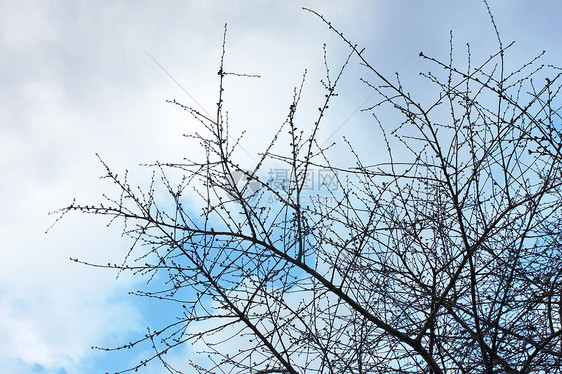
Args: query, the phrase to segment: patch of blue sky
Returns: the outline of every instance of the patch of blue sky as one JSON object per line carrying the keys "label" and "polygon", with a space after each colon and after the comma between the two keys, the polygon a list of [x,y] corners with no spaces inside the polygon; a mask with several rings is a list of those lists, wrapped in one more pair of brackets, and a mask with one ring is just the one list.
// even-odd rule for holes
{"label": "patch of blue sky", "polygon": [[68,374],[68,370],[67,372],[64,368],[61,368],[53,372],[39,364],[34,364],[31,368],[31,373],[48,374]]}

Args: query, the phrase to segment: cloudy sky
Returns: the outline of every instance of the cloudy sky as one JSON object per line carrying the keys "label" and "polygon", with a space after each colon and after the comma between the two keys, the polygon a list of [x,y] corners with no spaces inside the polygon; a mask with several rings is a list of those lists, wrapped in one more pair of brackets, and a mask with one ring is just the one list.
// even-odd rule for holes
{"label": "cloudy sky", "polygon": [[[128,248],[117,227],[106,228],[106,220],[81,215],[67,216],[45,235],[56,217],[47,213],[64,206],[75,198],[83,202],[97,202],[109,186],[99,179],[104,171],[95,156],[96,151],[116,170],[132,169],[132,178],[140,184],[147,175],[137,164],[154,161],[177,161],[195,151],[187,146],[181,134],[196,130],[197,124],[165,99],[174,99],[213,112],[216,100],[218,67],[224,23],[228,23],[226,70],[261,75],[261,79],[240,79],[227,82],[227,103],[233,133],[249,130],[242,147],[249,153],[240,155],[241,162],[251,164],[252,156],[283,120],[292,96],[293,86],[298,85],[305,68],[309,73],[304,95],[312,104],[317,97],[323,72],[322,45],[327,42],[328,60],[335,67],[346,58],[347,48],[316,18],[300,9],[305,5],[323,14],[349,38],[366,48],[366,55],[381,72],[390,76],[397,70],[407,76],[425,68],[417,56],[420,51],[446,59],[451,29],[460,55],[469,41],[476,57],[483,58],[495,51],[496,41],[484,5],[477,1],[365,1],[276,1],[254,0],[220,1],[127,1],[0,0],[0,294],[0,366],[5,373],[92,373],[118,370],[139,359],[143,352],[105,353],[89,349],[94,345],[118,345],[145,331],[144,327],[167,316],[166,305],[150,303],[127,295],[127,291],[143,286],[127,275],[116,280],[114,272],[88,268],[69,261],[70,256],[94,262],[117,262]],[[489,0],[504,42],[516,41],[510,56],[517,64],[547,49],[544,62],[562,66],[562,47],[559,41],[562,3],[558,1]],[[363,72],[356,60],[320,136],[337,141],[343,135],[354,137],[361,147],[369,147],[369,115],[355,112],[370,95],[356,80]],[[188,347],[182,354],[192,354]]]}

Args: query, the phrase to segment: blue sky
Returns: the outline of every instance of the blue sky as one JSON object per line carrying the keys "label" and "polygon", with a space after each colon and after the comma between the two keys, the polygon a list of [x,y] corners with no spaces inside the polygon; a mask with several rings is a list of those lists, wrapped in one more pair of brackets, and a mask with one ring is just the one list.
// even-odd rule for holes
{"label": "blue sky", "polygon": [[[142,352],[105,353],[90,350],[91,345],[122,344],[136,334],[144,334],[145,325],[162,321],[172,313],[171,307],[127,296],[127,291],[143,286],[127,275],[116,280],[113,272],[87,268],[68,261],[71,256],[94,262],[118,262],[128,248],[117,226],[107,229],[105,219],[75,215],[64,218],[48,235],[43,234],[55,218],[46,214],[69,203],[74,197],[83,202],[97,202],[110,186],[99,180],[104,171],[94,155],[97,151],[115,170],[131,169],[132,182],[142,184],[150,173],[135,166],[142,162],[179,160],[189,151],[181,134],[195,130],[196,123],[164,100],[174,99],[196,106],[184,89],[209,112],[215,111],[217,73],[224,22],[229,24],[226,67],[232,71],[259,75],[263,78],[227,81],[227,101],[233,132],[249,131],[242,145],[250,154],[259,151],[283,120],[295,85],[299,84],[304,68],[310,71],[303,100],[314,113],[323,73],[322,44],[327,43],[329,61],[335,65],[344,60],[347,49],[318,19],[300,9],[303,5],[321,12],[350,39],[366,48],[366,55],[385,74],[392,75],[397,69],[412,80],[411,89],[416,89],[418,71],[426,68],[417,57],[419,51],[441,58],[448,56],[449,32],[452,28],[460,61],[467,41],[471,43],[475,58],[483,58],[496,50],[496,42],[484,5],[477,1],[249,1],[70,1],[0,0],[0,229],[0,367],[8,373],[88,373],[116,370],[141,356]],[[562,48],[559,42],[562,3],[555,1],[489,1],[505,43],[516,39],[510,58],[518,64],[546,49],[545,62],[562,66]],[[367,150],[371,145],[368,114],[354,112],[370,95],[356,80],[364,70],[354,61],[337,102],[333,105],[320,136],[327,139],[339,128],[332,141],[345,134]],[[240,152],[241,164],[251,166],[252,157]],[[178,352],[177,360],[190,351]],[[156,366],[146,372],[160,372]]]}

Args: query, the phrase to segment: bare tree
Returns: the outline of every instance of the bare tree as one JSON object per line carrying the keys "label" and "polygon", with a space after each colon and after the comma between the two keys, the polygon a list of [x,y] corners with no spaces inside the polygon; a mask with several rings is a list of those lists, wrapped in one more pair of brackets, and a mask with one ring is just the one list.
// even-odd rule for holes
{"label": "bare tree", "polygon": [[[122,264],[104,266],[164,280],[164,288],[138,291],[139,295],[176,302],[181,308],[178,319],[134,342],[113,349],[125,349],[148,342],[155,353],[130,371],[159,359],[169,372],[180,373],[165,360],[167,353],[185,344],[204,345],[208,365],[191,361],[193,368],[205,373],[557,373],[562,369],[561,145],[562,133],[559,96],[561,68],[539,64],[542,54],[510,72],[504,62],[512,46],[503,44],[490,13],[498,44],[497,52],[484,61],[472,62],[469,46],[460,68],[454,59],[452,35],[449,60],[445,61],[420,54],[420,58],[441,73],[422,73],[436,95],[420,98],[406,89],[398,75],[389,80],[368,61],[362,51],[315,11],[306,10],[317,15],[351,50],[347,60],[334,76],[326,63],[325,94],[315,122],[298,128],[296,119],[303,85],[297,87],[285,121],[252,170],[241,168],[232,155],[239,144],[229,133],[223,93],[229,74],[224,63],[225,43],[219,71],[218,103],[215,117],[173,101],[200,124],[201,131],[190,135],[205,150],[205,159],[151,165],[156,172],[147,189],[135,188],[106,165],[106,177],[115,185],[117,194],[94,206],[73,203],[62,210],[105,215],[124,224],[124,233],[135,241]],[[339,166],[330,157],[330,148],[319,145],[318,132],[347,65],[358,62],[369,70],[363,82],[380,98],[370,109],[373,127],[385,140],[388,158],[375,165],[363,164],[361,152],[346,142],[354,164]],[[400,124],[382,123],[381,115],[388,108],[402,117]],[[282,177],[267,176],[265,164],[274,161],[286,172]],[[290,136],[289,148],[283,154],[274,151],[286,132]],[[319,187],[312,193],[305,187],[322,171]],[[203,204],[198,211],[186,196],[196,193]]]}

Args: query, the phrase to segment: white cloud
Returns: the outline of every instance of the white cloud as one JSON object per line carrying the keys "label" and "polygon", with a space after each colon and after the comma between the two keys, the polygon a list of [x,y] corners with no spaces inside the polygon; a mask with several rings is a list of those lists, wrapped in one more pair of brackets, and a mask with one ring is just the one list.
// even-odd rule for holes
{"label": "white cloud", "polygon": [[38,0],[4,0],[0,2],[0,33],[3,44],[14,48],[23,49],[37,45],[43,42],[55,40],[57,36],[57,31],[55,26],[51,23],[47,14],[47,4]]}

